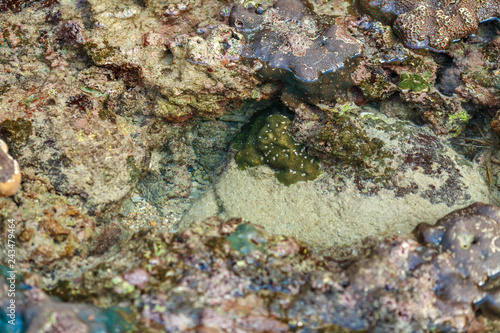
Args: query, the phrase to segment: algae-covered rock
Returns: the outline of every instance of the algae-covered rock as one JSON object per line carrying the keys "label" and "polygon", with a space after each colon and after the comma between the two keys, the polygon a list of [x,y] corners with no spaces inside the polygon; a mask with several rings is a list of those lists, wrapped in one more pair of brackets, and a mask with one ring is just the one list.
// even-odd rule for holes
{"label": "algae-covered rock", "polygon": [[416,74],[411,74],[403,73],[400,78],[400,82],[398,83],[398,87],[404,90],[410,90],[414,92],[428,91],[430,88],[430,84],[423,77]]}
{"label": "algae-covered rock", "polygon": [[[390,110],[391,99],[401,99],[397,104],[398,109],[387,113],[394,115],[403,115],[403,119],[411,119],[416,122],[424,121],[432,126],[433,130],[439,134],[448,133],[455,136],[459,134],[472,117],[464,107],[464,101],[448,94],[442,94],[436,81],[439,71],[439,66],[436,60],[428,55],[420,54],[403,46],[393,34],[389,27],[378,22],[369,20],[364,16],[355,23],[356,28],[354,32],[355,37],[363,41],[363,55],[352,76],[353,81],[363,94],[364,100],[362,98],[360,105],[368,100],[375,100],[380,101],[382,109]],[[447,78],[445,74],[440,78]],[[401,111],[403,107],[408,111]]]}
{"label": "algae-covered rock", "polygon": [[[485,229],[485,222],[491,227],[491,219],[498,214],[498,207],[475,205],[444,218],[436,226],[444,233],[453,234],[459,225],[470,225],[479,241],[477,246],[482,248],[481,254],[491,259],[486,264],[476,260],[478,252],[450,249],[460,255],[455,259],[450,250],[425,242],[421,244],[414,240],[411,235],[395,237],[367,246],[366,254],[349,262],[337,262],[326,256],[312,255],[309,249],[295,239],[283,236],[273,236],[258,226],[251,226],[240,219],[223,220],[215,218],[196,223],[183,233],[174,235],[154,229],[137,233],[116,253],[107,253],[85,273],[73,276],[63,275],[63,282],[51,292],[70,303],[58,303],[48,300],[37,288],[22,292],[29,305],[35,296],[39,305],[37,311],[45,321],[48,314],[68,313],[68,317],[58,316],[57,323],[68,321],[78,323],[70,314],[84,309],[95,317],[79,319],[84,323],[109,324],[116,320],[113,327],[120,328],[128,318],[140,318],[132,325],[133,331],[147,331],[153,329],[170,332],[220,329],[222,324],[226,331],[265,332],[286,332],[298,329],[305,331],[319,327],[327,328],[329,332],[346,332],[350,330],[415,332],[420,331],[466,331],[470,328],[480,327],[479,332],[497,331],[499,326],[498,313],[491,312],[492,318],[485,317],[472,302],[484,295],[490,305],[498,292],[489,289],[485,294],[478,293],[479,289],[463,272],[494,273],[498,270],[495,248],[485,245],[498,236],[498,230]],[[119,303],[123,308],[99,309],[95,307],[75,304],[75,299],[90,298],[98,305],[107,307]],[[131,310],[131,315],[127,316],[126,308]],[[486,267],[494,269],[485,272]]]}
{"label": "algae-covered rock", "polygon": [[[110,68],[122,78],[128,86],[143,85],[152,89],[158,96],[158,104],[154,111],[156,115],[174,122],[181,122],[195,115],[210,117],[218,117],[224,114],[231,103],[240,103],[246,99],[268,99],[277,88],[259,84],[253,69],[238,62],[243,39],[242,35],[223,23],[223,17],[219,15],[223,5],[222,1],[214,1],[209,4],[198,1],[192,1],[186,4],[176,1],[166,3],[162,1],[147,1],[144,6],[132,0],[124,1],[90,1],[89,3],[91,19],[97,23],[91,28],[79,21],[69,21],[62,30],[71,44],[82,47],[96,65]],[[163,24],[166,19],[170,24]]]}
{"label": "algae-covered rock", "polygon": [[[250,130],[241,146],[253,141],[244,160],[249,166],[240,171],[232,159],[226,168],[231,139],[253,113],[264,106],[260,101],[281,90],[282,84],[260,84],[255,74],[258,62],[238,60],[246,43],[238,29],[227,25],[227,0],[159,0],[53,1],[5,1],[24,5],[0,14],[0,134],[23,169],[23,187],[12,197],[0,197],[0,262],[12,260],[8,240],[16,242],[15,294],[20,330],[66,332],[133,332],[234,331],[246,332],[327,331],[499,331],[499,311],[497,243],[496,215],[470,208],[426,229],[433,236],[420,245],[408,233],[417,222],[433,223],[437,217],[474,200],[487,201],[487,189],[475,167],[450,150],[445,139],[433,135],[427,127],[389,118],[370,107],[325,104],[292,106],[296,118],[270,117]],[[390,38],[390,29],[382,28],[384,37],[371,39],[364,33],[360,48],[380,53],[367,53],[359,73],[360,90],[380,102],[394,92],[408,104],[422,106],[418,117],[428,112],[448,132],[451,118],[468,121],[467,112],[446,107],[452,96],[440,97],[433,86],[445,62],[404,50]],[[332,19],[313,14],[310,7],[332,16],[337,0],[315,3],[279,0],[275,8],[256,7],[255,16],[280,14],[263,25],[282,34],[276,55],[288,53],[281,63],[290,70],[307,44],[312,54],[304,63],[316,70],[341,63],[334,53],[324,56],[328,63],[314,63],[327,43],[348,47],[338,40],[360,31],[363,19],[341,19],[329,30]],[[457,69],[471,69],[460,78],[465,84],[456,105],[473,95],[472,104],[495,106],[497,52],[493,44],[480,62],[477,52],[467,53],[482,69],[460,63],[459,48],[450,54]],[[319,71],[320,77],[312,87],[287,71],[286,93],[303,92],[322,99],[330,87],[321,79],[329,74]],[[318,172],[317,164],[299,156],[303,148],[321,158],[324,176],[286,186],[275,179],[277,173],[291,183],[303,159],[305,171]],[[185,213],[195,220],[219,214],[244,216],[247,220],[213,218],[172,234]],[[7,331],[5,317],[11,286],[0,280],[0,331]],[[311,15],[319,25],[308,34]],[[390,99],[397,110],[404,109],[395,97]],[[284,235],[297,235],[309,246]],[[316,253],[327,248],[330,258]],[[337,262],[330,256],[353,260]],[[322,46],[315,37],[326,37]]]}
{"label": "algae-covered rock", "polygon": [[323,116],[318,115],[318,108],[308,107],[303,103],[295,110],[297,115],[292,125],[294,136],[310,148],[310,153],[319,156],[323,162],[330,166],[315,182],[300,182],[290,187],[285,186],[274,179],[274,172],[264,166],[248,168],[242,172],[233,161],[215,183],[215,194],[224,216],[240,216],[253,223],[262,225],[271,233],[297,237],[318,251],[339,244],[356,249],[363,238],[368,236],[377,237],[400,234],[408,234],[418,223],[426,221],[432,222],[441,215],[475,201],[488,202],[488,189],[477,167],[458,156],[443,139],[436,136],[430,131],[406,121],[391,119],[368,107],[360,108],[351,104],[333,107],[321,104]]}
{"label": "algae-covered rock", "polygon": [[309,146],[321,157],[326,161],[331,161],[332,159],[337,162],[357,167],[360,173],[373,176],[383,174],[388,172],[387,167],[388,161],[393,155],[388,151],[381,139],[369,135],[366,124],[362,117],[359,117],[359,110],[354,104],[348,103],[329,108],[325,108],[326,122],[318,130],[313,140],[309,140]]}
{"label": "algae-covered rock", "polygon": [[277,114],[257,119],[248,133],[245,142],[235,156],[235,160],[241,170],[265,164],[269,165],[275,171],[276,177],[280,182],[286,185],[291,185],[300,181],[315,180],[320,174],[319,165],[317,161],[308,155],[304,146],[294,140],[289,133],[289,129],[291,122],[286,116]]}

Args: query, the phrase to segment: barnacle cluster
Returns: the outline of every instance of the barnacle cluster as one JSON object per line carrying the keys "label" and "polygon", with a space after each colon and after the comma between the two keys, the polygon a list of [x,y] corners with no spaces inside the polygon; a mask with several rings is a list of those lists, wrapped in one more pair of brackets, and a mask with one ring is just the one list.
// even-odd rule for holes
{"label": "barnacle cluster", "polygon": [[289,129],[291,122],[286,116],[279,114],[275,114],[267,117],[258,117],[248,133],[243,133],[246,137],[235,158],[239,168],[244,169],[265,164],[269,165],[275,171],[276,178],[282,183],[286,185],[290,185],[300,181],[313,180],[317,178],[320,174],[319,165],[315,159],[309,156],[302,145],[296,142],[289,133]]}
{"label": "barnacle cluster", "polygon": [[21,180],[21,175],[19,166],[17,161],[12,158],[8,153],[8,149],[7,145],[4,141],[0,139],[0,196],[9,196],[14,195],[19,187]]}
{"label": "barnacle cluster", "polygon": [[359,0],[358,5],[361,11],[366,13],[374,18],[387,24],[391,24],[396,32],[408,47],[417,48],[427,48],[438,51],[446,49],[451,42],[473,33],[477,30],[479,23],[492,18],[499,17],[500,9],[500,1],[496,0],[478,1],[462,0],[364,0]]}
{"label": "barnacle cluster", "polygon": [[244,34],[248,42],[242,52],[242,57],[261,60],[263,67],[258,71],[263,79],[274,79],[284,81],[288,89],[294,89],[302,95],[305,100],[315,104],[320,100],[332,100],[352,84],[349,75],[357,62],[352,59],[362,51],[359,42],[351,36],[343,26],[341,20],[324,24],[313,14],[301,0],[278,0],[273,7],[262,13],[253,7],[246,8],[239,4],[234,5],[230,15],[230,24]]}

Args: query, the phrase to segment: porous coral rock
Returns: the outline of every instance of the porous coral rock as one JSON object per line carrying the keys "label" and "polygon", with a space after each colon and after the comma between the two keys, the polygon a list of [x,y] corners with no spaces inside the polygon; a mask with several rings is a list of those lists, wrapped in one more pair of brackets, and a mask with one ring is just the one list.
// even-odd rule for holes
{"label": "porous coral rock", "polygon": [[[119,116],[110,121],[107,117],[101,118],[107,103],[122,98],[126,89],[123,81],[119,80],[112,71],[89,66],[88,57],[79,50],[68,46],[53,22],[46,20],[45,10],[37,10],[33,5],[16,14],[1,14],[6,27],[16,28],[23,41],[17,44],[2,48],[2,70],[9,74],[1,77],[2,82],[11,83],[0,105],[0,135],[8,144],[23,170],[28,170],[49,182],[60,194],[79,197],[97,212],[109,204],[120,200],[130,192],[132,180],[128,167],[129,154],[134,164],[144,157],[144,151],[132,140],[131,135],[137,128]],[[17,22],[25,15],[30,16],[30,25],[20,26]],[[43,41],[39,40],[41,30],[45,31]],[[56,9],[45,9],[50,12]]]}
{"label": "porous coral rock", "polygon": [[404,47],[394,37],[389,27],[363,17],[351,23],[351,29],[356,38],[363,42],[364,55],[360,58],[360,63],[351,76],[355,84],[367,99],[381,101],[381,109],[387,109],[391,98],[398,96],[404,103],[399,102],[397,108],[402,109],[401,105],[413,111],[405,113],[407,117],[411,116],[415,122],[425,121],[430,124],[436,133],[449,133],[457,136],[471,117],[462,106],[462,101],[456,98],[444,95],[435,84],[439,66],[431,57],[418,54],[414,51]]}
{"label": "porous coral rock", "polygon": [[498,85],[499,79],[499,57],[500,38],[494,38],[491,43],[483,44],[481,48],[476,45],[469,45],[465,43],[457,43],[452,45],[447,53],[453,60],[453,64],[449,67],[449,71],[443,75],[443,79],[446,79],[445,75],[448,74],[451,78],[456,77],[460,81],[454,86],[449,89],[455,88],[451,91],[464,100],[474,101],[474,104],[483,106],[487,108],[498,108],[500,105],[500,86]]}
{"label": "porous coral rock", "polygon": [[278,0],[273,7],[262,14],[257,14],[253,8],[246,9],[242,5],[236,4],[231,11],[230,24],[246,35],[248,42],[242,52],[242,57],[259,60],[263,63],[259,73],[264,80],[272,79],[286,81],[288,89],[292,90],[296,89],[298,94],[306,100],[316,104],[320,100],[331,100],[337,97],[345,97],[345,91],[351,84],[349,75],[355,62],[352,58],[361,53],[361,47],[358,41],[349,34],[343,25],[342,20],[337,20],[336,24],[324,24],[319,21],[304,4],[301,0]]}
{"label": "porous coral rock", "polygon": [[[19,241],[16,251],[17,268],[31,267],[35,273],[38,269],[51,267],[61,261],[75,256],[79,258],[86,257],[91,238],[96,228],[95,217],[89,217],[87,210],[83,208],[79,202],[57,194],[53,187],[45,180],[38,177],[30,170],[26,170],[23,191],[19,193],[16,204],[9,198],[0,198],[0,221],[11,219],[15,221],[16,226],[14,234]],[[4,228],[0,231],[3,238],[7,239],[8,230]]]}
{"label": "porous coral rock", "polygon": [[0,4],[0,12],[10,11],[14,12],[18,12],[27,7],[35,4],[39,4],[42,6],[50,6],[59,2],[58,0],[3,0]]}
{"label": "porous coral rock", "polygon": [[[167,13],[168,19],[163,18],[170,5],[181,6],[181,2],[175,1],[168,3],[148,0],[145,7],[137,5],[135,1],[117,1],[116,6],[112,2],[89,1],[92,19],[97,22],[93,28],[85,28],[81,23],[83,41],[79,42],[96,65],[110,67],[121,75],[128,86],[145,85],[159,92],[160,105],[156,109],[158,116],[163,116],[174,121],[186,120],[195,114],[202,116],[215,117],[223,115],[230,103],[240,103],[246,99],[266,99],[276,90],[260,85],[251,68],[238,63],[241,35],[222,23],[222,19],[215,10],[222,5],[218,2],[190,3],[178,13],[173,15]],[[196,14],[197,17],[205,17],[207,21],[203,24],[194,18],[184,19]],[[199,24],[199,36],[193,33],[195,23]],[[78,43],[78,38],[74,36],[73,41]]]}
{"label": "porous coral rock", "polygon": [[480,22],[500,16],[500,2],[496,0],[486,1],[479,1],[463,0],[455,1],[427,0],[423,1],[407,0],[359,0],[358,5],[362,11],[385,23],[393,25],[394,30],[401,36],[405,45],[414,48],[427,48],[439,51],[445,50],[452,41],[459,39],[475,32]]}

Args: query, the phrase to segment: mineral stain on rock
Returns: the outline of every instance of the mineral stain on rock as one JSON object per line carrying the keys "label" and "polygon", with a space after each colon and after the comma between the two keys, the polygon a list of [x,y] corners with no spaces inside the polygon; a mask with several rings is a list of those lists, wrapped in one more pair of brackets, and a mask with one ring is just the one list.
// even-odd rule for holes
{"label": "mineral stain on rock", "polygon": [[265,164],[269,165],[275,172],[276,178],[282,183],[286,185],[291,185],[301,181],[314,180],[321,174],[318,162],[307,154],[304,146],[294,140],[289,133],[289,128],[292,122],[286,116],[279,114],[276,114],[265,117],[265,116],[257,118],[248,132],[242,132],[237,139],[244,142],[234,146],[239,150],[235,157],[235,160],[240,170]]}
{"label": "mineral stain on rock", "polygon": [[278,0],[273,7],[262,14],[258,14],[253,7],[246,8],[236,3],[231,12],[229,23],[245,35],[248,41],[242,52],[243,57],[262,61],[263,65],[259,72],[260,76],[265,80],[273,79],[285,81],[287,89],[295,89],[307,102],[316,103],[320,100],[331,100],[344,93],[347,88],[352,85],[349,75],[356,63],[353,58],[362,52],[359,42],[349,34],[339,20],[336,25],[331,22],[324,24],[299,0]]}

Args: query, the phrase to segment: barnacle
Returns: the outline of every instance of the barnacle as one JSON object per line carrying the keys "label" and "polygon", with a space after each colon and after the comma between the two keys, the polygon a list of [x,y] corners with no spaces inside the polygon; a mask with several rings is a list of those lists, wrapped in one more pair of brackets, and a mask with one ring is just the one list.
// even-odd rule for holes
{"label": "barnacle", "polygon": [[263,65],[259,72],[262,79],[274,79],[284,81],[288,89],[294,90],[303,96],[309,102],[316,103],[320,100],[333,100],[351,85],[350,74],[357,61],[352,59],[362,51],[359,42],[350,35],[339,20],[333,24],[322,24],[300,0],[278,0],[272,8],[259,15],[253,7],[247,8],[237,4],[233,7],[230,16],[230,24],[244,34],[248,41],[242,52],[242,57],[260,60]]}
{"label": "barnacle", "polygon": [[9,196],[14,195],[19,187],[21,180],[21,175],[19,166],[17,161],[12,158],[8,153],[8,149],[7,145],[4,141],[0,139],[0,196]]}
{"label": "barnacle", "polygon": [[499,17],[500,9],[500,1],[496,0],[483,1],[465,0],[426,0],[422,1],[412,0],[358,0],[358,6],[361,11],[384,23],[392,25],[395,31],[403,40],[408,47],[417,48],[427,48],[438,51],[446,49],[452,41],[459,39],[475,32],[480,22],[493,18]]}

